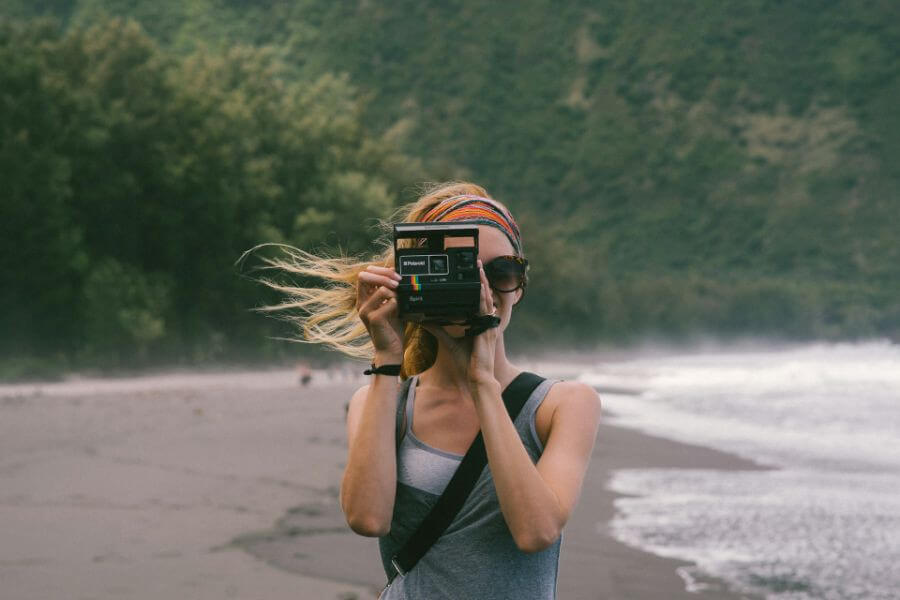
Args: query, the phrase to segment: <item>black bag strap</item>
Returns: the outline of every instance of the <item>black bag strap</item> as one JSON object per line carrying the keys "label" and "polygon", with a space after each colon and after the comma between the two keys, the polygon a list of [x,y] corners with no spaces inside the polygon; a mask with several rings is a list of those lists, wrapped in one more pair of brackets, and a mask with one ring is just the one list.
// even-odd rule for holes
{"label": "black bag strap", "polygon": [[[443,533],[456,516],[468,497],[487,463],[487,456],[482,434],[479,432],[444,491],[426,517],[400,550],[390,559],[396,574],[405,574],[411,570]],[[531,395],[544,378],[529,372],[522,372],[503,390],[502,397],[510,418],[514,421]]]}

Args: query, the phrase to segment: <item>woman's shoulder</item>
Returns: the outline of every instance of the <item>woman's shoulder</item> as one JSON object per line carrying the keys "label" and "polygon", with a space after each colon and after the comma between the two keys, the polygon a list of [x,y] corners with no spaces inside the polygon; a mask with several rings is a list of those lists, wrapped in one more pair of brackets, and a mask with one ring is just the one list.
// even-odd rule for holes
{"label": "woman's shoulder", "polygon": [[587,416],[599,414],[602,406],[600,396],[594,388],[582,382],[566,380],[554,381],[547,393],[544,403],[553,413],[561,409],[567,412],[576,412]]}
{"label": "woman's shoulder", "polygon": [[581,382],[565,380],[551,380],[553,382],[537,411],[535,425],[542,443],[546,444],[554,425],[564,422],[571,423],[579,422],[586,423],[595,423],[599,420],[602,407],[600,397],[594,388]]}
{"label": "woman's shoulder", "polygon": [[351,409],[356,406],[360,404],[364,401],[367,396],[370,385],[366,384],[357,389],[352,395],[350,400],[349,405]]}
{"label": "woman's shoulder", "polygon": [[[351,397],[351,404],[360,399],[365,399],[372,384],[368,384],[363,385],[355,390]],[[399,382],[399,390],[405,390],[413,381],[416,376],[403,380]]]}
{"label": "woman's shoulder", "polygon": [[[371,385],[369,384],[365,384],[354,391],[349,401],[346,405],[347,412],[354,412],[360,408],[364,404],[369,392]],[[398,391],[402,394],[408,390],[408,387],[412,381],[412,377],[399,383]]]}
{"label": "woman's shoulder", "polygon": [[569,380],[555,380],[548,393],[548,397],[553,396],[575,399],[573,400],[577,402],[600,402],[599,393],[591,386],[582,382]]}

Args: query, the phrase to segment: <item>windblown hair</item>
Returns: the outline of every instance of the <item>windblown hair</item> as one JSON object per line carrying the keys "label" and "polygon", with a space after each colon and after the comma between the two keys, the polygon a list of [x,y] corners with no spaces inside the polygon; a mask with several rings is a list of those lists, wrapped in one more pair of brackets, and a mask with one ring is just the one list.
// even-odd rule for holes
{"label": "windblown hair", "polygon": [[[374,356],[374,349],[356,309],[358,274],[370,265],[394,266],[393,244],[386,237],[380,242],[385,248],[370,261],[348,256],[320,256],[289,246],[280,246],[285,254],[283,258],[262,258],[263,267],[305,281],[316,280],[324,282],[325,286],[315,287],[282,283],[269,278],[259,278],[260,282],[284,296],[284,300],[276,305],[254,309],[275,316],[296,325],[301,337],[291,339],[299,342],[320,343],[351,357],[370,359]],[[393,222],[417,222],[439,203],[447,199],[463,195],[473,195],[493,200],[482,187],[466,182],[449,182],[428,188],[418,200],[399,209],[390,220],[381,222],[387,232]],[[405,379],[429,368],[436,358],[438,345],[435,337],[418,324],[407,322],[404,332],[404,352],[401,377]],[[246,251],[241,259],[258,248]]]}

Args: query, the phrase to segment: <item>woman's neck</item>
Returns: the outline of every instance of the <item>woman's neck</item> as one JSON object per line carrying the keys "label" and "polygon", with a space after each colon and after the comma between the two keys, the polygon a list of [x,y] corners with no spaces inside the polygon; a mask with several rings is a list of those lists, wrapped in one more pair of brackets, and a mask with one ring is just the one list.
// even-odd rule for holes
{"label": "woman's neck", "polygon": [[[460,369],[450,350],[443,343],[439,343],[437,355],[434,364],[423,373],[427,384],[433,386],[445,389],[458,389],[463,396],[469,397],[469,381],[465,369]],[[494,358],[494,376],[500,384],[503,390],[520,371],[511,364],[506,356],[503,336],[501,334],[496,344]]]}

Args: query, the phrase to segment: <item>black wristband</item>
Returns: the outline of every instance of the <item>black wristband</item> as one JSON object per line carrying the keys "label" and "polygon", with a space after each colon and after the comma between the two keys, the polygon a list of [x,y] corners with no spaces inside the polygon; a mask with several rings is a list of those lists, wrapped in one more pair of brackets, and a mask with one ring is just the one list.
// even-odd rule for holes
{"label": "black wristband", "polygon": [[377,366],[373,363],[370,368],[364,371],[364,375],[377,375],[379,374],[393,376],[400,376],[401,364],[392,364]]}
{"label": "black wristband", "polygon": [[469,319],[469,326],[465,333],[465,337],[473,337],[479,335],[485,331],[499,326],[501,322],[500,318],[492,314],[488,315],[480,315]]}

